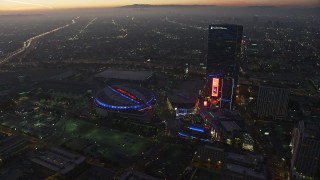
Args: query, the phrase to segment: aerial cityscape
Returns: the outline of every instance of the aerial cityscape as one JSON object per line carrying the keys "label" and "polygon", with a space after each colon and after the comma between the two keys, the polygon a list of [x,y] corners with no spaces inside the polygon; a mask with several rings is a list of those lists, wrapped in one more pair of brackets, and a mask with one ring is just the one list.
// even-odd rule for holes
{"label": "aerial cityscape", "polygon": [[224,1],[164,0],[156,4],[146,0],[136,2],[129,0],[106,3],[98,0],[80,2],[72,7],[73,1],[23,1],[5,0],[0,3],[0,179],[47,180],[73,179],[80,180],[156,180],[160,179],[177,180],[289,180],[320,180],[320,2],[316,0],[295,1],[253,0],[240,2],[236,1]]}

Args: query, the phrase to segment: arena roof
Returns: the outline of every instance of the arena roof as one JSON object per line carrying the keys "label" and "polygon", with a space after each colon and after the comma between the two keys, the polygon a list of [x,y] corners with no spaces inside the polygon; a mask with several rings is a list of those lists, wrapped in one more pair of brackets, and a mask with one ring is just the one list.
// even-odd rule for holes
{"label": "arena roof", "polygon": [[142,109],[154,104],[155,100],[155,97],[151,92],[144,88],[138,86],[128,85],[114,85],[110,86],[107,86],[99,91],[97,93],[95,97],[95,103],[99,106],[104,108],[117,110],[124,109],[122,110],[129,109]]}
{"label": "arena roof", "polygon": [[124,80],[139,81],[143,81],[149,79],[153,74],[153,72],[147,71],[132,71],[122,70],[112,69],[108,69],[102,72],[97,74],[95,77],[102,78],[115,79]]}

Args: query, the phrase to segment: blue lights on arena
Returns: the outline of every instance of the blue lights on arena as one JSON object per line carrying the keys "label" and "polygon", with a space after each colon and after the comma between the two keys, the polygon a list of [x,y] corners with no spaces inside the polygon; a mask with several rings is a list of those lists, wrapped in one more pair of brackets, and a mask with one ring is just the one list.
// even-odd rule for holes
{"label": "blue lights on arena", "polygon": [[194,126],[190,126],[187,128],[194,131],[203,132],[204,132],[204,129]]}
{"label": "blue lights on arena", "polygon": [[153,95],[151,99],[145,104],[148,104],[149,105],[154,103],[156,100],[155,96]]}
{"label": "blue lights on arena", "polygon": [[184,133],[180,132],[178,132],[179,135],[184,137],[188,137],[188,135]]}
{"label": "blue lights on arena", "polygon": [[[152,109],[151,105],[152,106],[155,103],[156,99],[154,95],[145,103],[139,99],[135,99],[129,96],[118,91],[112,87],[108,86],[108,88],[117,94],[124,98],[128,99],[133,102],[137,104],[135,105],[130,105],[126,106],[122,105],[113,105],[105,103],[97,99],[99,98],[95,97],[94,99],[94,103],[98,106],[102,108],[104,108],[112,110],[118,110],[116,111],[123,110],[136,110],[143,111]],[[133,97],[135,96],[133,95],[132,95]]]}
{"label": "blue lights on arena", "polygon": [[182,132],[178,132],[179,135],[183,137],[194,139],[196,139],[207,142],[212,142],[208,139],[199,138],[197,137],[188,135],[188,134]]}
{"label": "blue lights on arena", "polygon": [[116,106],[103,103],[97,99],[95,98],[94,100],[97,105],[107,108],[114,109],[140,109],[144,107],[144,105],[127,106]]}

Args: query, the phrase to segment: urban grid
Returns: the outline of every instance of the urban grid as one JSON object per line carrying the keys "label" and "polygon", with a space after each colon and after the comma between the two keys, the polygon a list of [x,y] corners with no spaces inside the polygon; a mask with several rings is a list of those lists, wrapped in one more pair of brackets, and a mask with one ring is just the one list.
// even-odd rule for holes
{"label": "urban grid", "polygon": [[0,179],[9,180],[58,180],[62,179],[81,180],[155,180],[159,179],[176,180],[278,180],[320,180],[320,6],[263,6],[171,5],[137,4],[106,8],[52,9],[46,5],[19,1],[20,5],[35,6],[43,9],[17,11],[0,11]]}

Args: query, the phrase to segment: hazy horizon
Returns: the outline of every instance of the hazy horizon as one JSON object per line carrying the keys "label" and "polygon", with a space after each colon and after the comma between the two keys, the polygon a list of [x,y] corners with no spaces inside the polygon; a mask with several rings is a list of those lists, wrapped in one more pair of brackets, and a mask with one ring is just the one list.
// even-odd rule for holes
{"label": "hazy horizon", "polygon": [[47,10],[63,9],[94,8],[109,8],[135,4],[140,4],[163,5],[205,5],[228,6],[242,7],[251,6],[283,6],[306,7],[319,7],[320,5],[319,0],[304,0],[303,2],[299,0],[283,0],[279,1],[275,0],[228,0],[222,2],[218,0],[201,0],[197,1],[193,0],[162,0],[155,3],[151,1],[146,0],[136,1],[131,0],[113,1],[104,2],[100,0],[84,1],[77,1],[71,0],[67,1],[57,0],[53,2],[48,1],[44,0],[22,0],[24,1],[16,0],[0,0],[0,12],[21,11]]}

